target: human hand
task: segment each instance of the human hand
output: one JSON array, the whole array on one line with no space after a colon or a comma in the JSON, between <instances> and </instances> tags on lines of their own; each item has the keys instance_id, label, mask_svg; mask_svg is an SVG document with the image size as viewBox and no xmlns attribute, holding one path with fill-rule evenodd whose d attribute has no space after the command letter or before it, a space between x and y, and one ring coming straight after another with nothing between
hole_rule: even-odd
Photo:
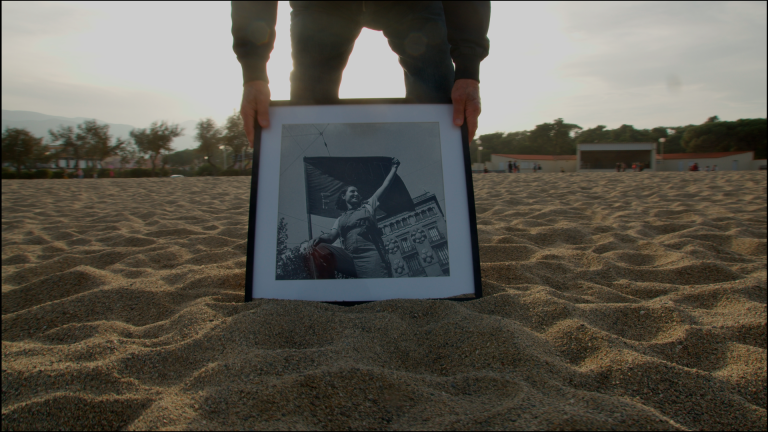
<instances>
[{"instance_id":1,"label":"human hand","mask_svg":"<svg viewBox=\"0 0 768 432\"><path fill-rule=\"evenodd\" d=\"M321 241L320 240L320 236L319 236L310 240L309 244L310 248L310 249L314 249Z\"/></svg>"},{"instance_id":2,"label":"human hand","mask_svg":"<svg viewBox=\"0 0 768 432\"><path fill-rule=\"evenodd\" d=\"M392 167L393 169L397 169L399 167L400 163L400 161L396 158L392 158Z\"/></svg>"},{"instance_id":3,"label":"human hand","mask_svg":"<svg viewBox=\"0 0 768 432\"><path fill-rule=\"evenodd\" d=\"M460 79L455 81L451 96L454 108L453 113L454 125L461 126L464 122L466 117L469 142L471 143L478 127L478 118L481 112L481 104L479 92L479 82L471 79Z\"/></svg>"},{"instance_id":4,"label":"human hand","mask_svg":"<svg viewBox=\"0 0 768 432\"><path fill-rule=\"evenodd\" d=\"M250 148L253 148L255 119L257 119L261 127L265 128L269 127L269 104L271 95L268 85L265 81L251 81L244 84L240 113L243 120L245 132L248 140Z\"/></svg>"}]
</instances>

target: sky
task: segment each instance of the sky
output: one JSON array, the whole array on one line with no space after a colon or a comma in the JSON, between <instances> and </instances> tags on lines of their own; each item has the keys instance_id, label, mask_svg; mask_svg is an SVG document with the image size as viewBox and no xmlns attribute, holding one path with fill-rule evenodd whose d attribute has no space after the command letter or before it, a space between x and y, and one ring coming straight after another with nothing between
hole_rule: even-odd
<instances>
[{"instance_id":1,"label":"sky","mask_svg":"<svg viewBox=\"0 0 768 432\"><path fill-rule=\"evenodd\" d=\"M401 164L397 172L413 198L426 192L433 192L442 209L445 209L441 147L439 123L426 123L410 122L406 123L348 124L340 123L311 125L293 124L283 126L281 146L278 213L287 219L289 248L295 246L308 239L306 207L304 167L301 157L332 156L342 155L346 157L375 156L397 157ZM322 232L330 232L336 219L312 216L313 236L317 236ZM323 144L319 131L322 131L328 147Z\"/></svg>"},{"instance_id":2,"label":"sky","mask_svg":"<svg viewBox=\"0 0 768 432\"><path fill-rule=\"evenodd\" d=\"M600 124L613 128L629 123L639 128L699 124L714 114L725 120L766 117L767 47L766 2L493 2L489 34L491 55L481 63L480 86L483 105L478 134L534 129L535 125L559 118L586 128ZM103 121L145 127L157 119L181 122L209 117L220 123L239 106L242 88L241 70L233 51L229 2L3 2L2 7L2 109L24 110L65 117L92 117ZM404 97L402 70L381 32L363 30L345 70L340 97ZM268 66L272 99L288 99L291 66L289 35L290 5L281 1L278 7L277 41Z\"/></svg>"}]
</instances>

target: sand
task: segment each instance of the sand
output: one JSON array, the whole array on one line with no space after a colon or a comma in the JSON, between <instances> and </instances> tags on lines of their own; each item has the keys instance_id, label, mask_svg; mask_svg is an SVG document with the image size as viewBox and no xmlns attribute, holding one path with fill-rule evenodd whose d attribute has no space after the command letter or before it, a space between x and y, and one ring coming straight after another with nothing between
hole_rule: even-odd
<instances>
[{"instance_id":1,"label":"sand","mask_svg":"<svg viewBox=\"0 0 768 432\"><path fill-rule=\"evenodd\" d=\"M474 176L484 297L471 302L394 300L347 307L311 302L263 300L243 304L249 178L126 179L2 181L2 429L561 429L766 429L766 174L762 172L720 172L714 173L483 174Z\"/></svg>"}]
</instances>

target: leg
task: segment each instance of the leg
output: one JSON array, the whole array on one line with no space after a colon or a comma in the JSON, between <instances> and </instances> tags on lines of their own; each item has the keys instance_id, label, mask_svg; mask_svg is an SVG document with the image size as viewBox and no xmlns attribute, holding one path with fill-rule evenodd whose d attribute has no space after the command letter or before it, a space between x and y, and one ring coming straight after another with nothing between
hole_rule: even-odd
<instances>
[{"instance_id":1,"label":"leg","mask_svg":"<svg viewBox=\"0 0 768 432\"><path fill-rule=\"evenodd\" d=\"M292 55L294 68L291 74L291 101L306 104L322 104L333 103L339 99L338 93L343 71L362 27L358 15L344 10L329 11L309 2L291 2L292 7L291 18L291 35Z\"/></svg>"},{"instance_id":2,"label":"leg","mask_svg":"<svg viewBox=\"0 0 768 432\"><path fill-rule=\"evenodd\" d=\"M450 103L454 77L454 69L450 54L450 46L448 42L444 15L441 2L393 2L391 7L377 11L374 24L381 27L391 48L399 57L399 62L403 68L406 90L406 98L416 103Z\"/></svg>"},{"instance_id":3,"label":"leg","mask_svg":"<svg viewBox=\"0 0 768 432\"><path fill-rule=\"evenodd\" d=\"M354 262L351 256L342 248L326 244L319 244L311 253L311 262L307 263L309 268L308 271L315 279L334 279L336 271L348 276L356 277L357 275Z\"/></svg>"}]
</instances>

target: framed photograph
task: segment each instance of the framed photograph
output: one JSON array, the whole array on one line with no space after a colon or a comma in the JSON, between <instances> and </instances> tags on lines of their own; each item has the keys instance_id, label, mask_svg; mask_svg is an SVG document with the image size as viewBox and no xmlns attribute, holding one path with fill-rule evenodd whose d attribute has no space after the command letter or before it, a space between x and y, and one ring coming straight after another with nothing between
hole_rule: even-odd
<instances>
[{"instance_id":1,"label":"framed photograph","mask_svg":"<svg viewBox=\"0 0 768 432\"><path fill-rule=\"evenodd\" d=\"M300 106L278 101L270 107L270 128L256 130L250 204L245 295L245 302L257 298L290 299L347 303L390 299L477 298L482 296L473 191L466 129L453 126L451 104L408 104L398 100L342 100L338 105Z\"/></svg>"}]
</instances>

